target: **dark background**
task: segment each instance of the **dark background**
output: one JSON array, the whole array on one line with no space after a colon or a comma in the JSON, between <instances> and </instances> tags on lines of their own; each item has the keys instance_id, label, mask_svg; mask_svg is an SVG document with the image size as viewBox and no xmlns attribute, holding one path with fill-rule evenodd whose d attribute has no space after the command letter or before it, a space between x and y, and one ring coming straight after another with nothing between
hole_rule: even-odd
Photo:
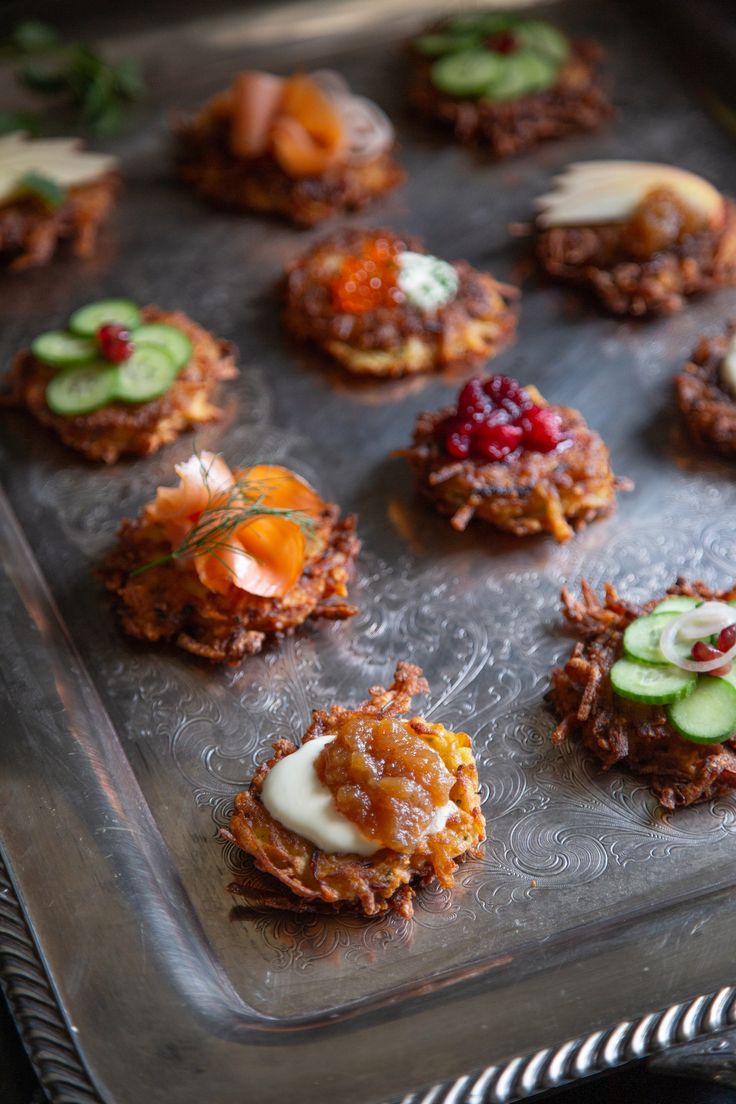
<instances>
[{"instance_id":1,"label":"dark background","mask_svg":"<svg viewBox=\"0 0 736 1104\"><path fill-rule=\"evenodd\" d=\"M719 113L736 138L736 0L620 0L635 5L639 16L646 11L653 25L652 48L669 53L681 62L684 78L693 85L694 94L706 96L709 107ZM45 0L32 4L26 0L0 1L0 39L4 38L17 21L35 18L50 21L69 38L93 40L98 37L144 30L204 14L202 0L155 0L154 4L130 0L126 4L67 0ZM648 1071L646 1063L638 1063L616 1072L543 1097L560 1104L736 1104L736 1090L683 1077L674 1077ZM0 1104L42 1104L46 1099L23 1048L5 1000L0 994ZM224 0L206 0L206 13L212 15L239 7L256 6ZM679 1063L680 1074L689 1072L686 1061ZM408 5L412 0L396 0Z\"/></svg>"}]
</instances>

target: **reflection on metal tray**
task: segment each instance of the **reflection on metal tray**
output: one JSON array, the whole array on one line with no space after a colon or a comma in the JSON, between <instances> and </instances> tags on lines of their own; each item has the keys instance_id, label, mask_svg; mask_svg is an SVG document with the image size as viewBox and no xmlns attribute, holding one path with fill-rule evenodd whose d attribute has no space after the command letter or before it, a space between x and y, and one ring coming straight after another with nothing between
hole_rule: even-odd
<instances>
[{"instance_id":1,"label":"reflection on metal tray","mask_svg":"<svg viewBox=\"0 0 736 1104\"><path fill-rule=\"evenodd\" d=\"M524 247L507 236L507 224L525 220L553 170L575 158L628 156L678 162L728 190L736 160L728 140L680 87L679 76L653 57L642 29L611 5L554 8L565 25L597 36L608 46L619 119L604 133L554 143L495 167L413 118L403 100L401 40L419 10L373 22L373 41L348 26L340 5L323 5L319 36L296 40L286 11L247 47L248 18L153 36L139 43L154 67L154 101L136 133L118 143L127 184L117 221L91 263L63 262L3 282L3 359L86 300L119 293L181 309L240 346L242 371L224 421L198 437L232 462L287 461L345 509L358 511L364 547L354 593L362 613L350 623L308 630L234 670L213 670L185 656L125 640L90 570L111 542L120 517L133 514L192 448L187 438L153 458L102 469L83 463L20 414L4 420L1 606L14 643L4 656L5 737L0 748L0 946L6 981L37 1065L56 1100L224 1102L246 1088L254 1101L430 1099L419 1086L441 1086L431 1100L509 1100L726 1025L733 993L690 1001L734 980L730 951L735 805L728 800L662 817L645 787L620 773L603 774L576 748L552 749L543 698L550 668L570 645L559 629L558 592L563 582L611 580L635 598L660 592L680 572L716 583L733 575L736 491L729 465L696 455L679 433L669 380L700 332L717 329L735 304L732 290L701 299L675 318L645 324L606 318L589 302L529 277ZM387 224L419 233L437 255L464 258L506 280L526 278L518 343L496 362L554 400L578 406L611 446L614 469L638 484L612 519L593 525L569 545L494 536L478 527L460 535L414 499L407 469L388 454L408 439L416 411L448 401L453 384L441 378L356 386L284 338L273 288L284 264L321 233L209 210L172 182L166 152L166 111L194 106L245 63L285 70L298 64L336 66L389 110L399 129L408 185L351 222ZM416 921L266 915L243 920L225 888L240 860L216 839L232 798L278 737L302 731L311 707L353 701L391 673L397 657L421 663L433 688L425 715L472 733L481 770L490 834L484 862L465 864L455 894L429 889L419 897Z\"/></svg>"}]
</instances>

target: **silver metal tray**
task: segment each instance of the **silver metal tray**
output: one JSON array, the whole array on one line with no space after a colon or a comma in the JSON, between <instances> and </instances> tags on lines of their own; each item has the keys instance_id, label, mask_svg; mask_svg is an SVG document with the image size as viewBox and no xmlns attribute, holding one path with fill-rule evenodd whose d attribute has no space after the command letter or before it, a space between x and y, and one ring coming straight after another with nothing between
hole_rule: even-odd
<instances>
[{"instance_id":1,"label":"silver metal tray","mask_svg":"<svg viewBox=\"0 0 736 1104\"><path fill-rule=\"evenodd\" d=\"M103 469L82 462L20 414L3 417L0 600L4 626L0 761L0 955L2 978L36 1066L53 1100L222 1104L245 1096L256 1102L506 1101L724 1027L735 1018L733 945L735 803L727 800L662 817L645 787L621 773L602 774L577 748L552 749L543 699L550 668L569 648L558 618L559 586L610 579L634 597L658 593L680 572L716 583L733 577L736 490L730 466L695 454L679 433L669 379L701 332L717 329L736 304L732 289L698 301L676 318L644 324L605 318L592 303L538 282L506 225L524 219L554 170L575 158L624 156L678 162L733 190L735 150L658 57L631 13L608 4L562 6L559 19L607 44L620 117L605 133L552 144L495 167L413 119L404 102L400 41L429 7L325 1L191 24L119 45L146 55L154 96L134 134L118 143L127 184L118 215L91 263L58 260L45 269L2 279L2 360L82 302L115 293L180 308L240 346L242 377L230 390L227 418L197 438L235 463L269 459L290 463L346 509L358 510L364 548L353 593L362 611L351 623L311 629L233 670L215 670L172 650L143 647L123 637L91 569L113 540L120 517L134 514L193 447L189 437L153 458ZM388 453L408 439L416 411L446 402L457 384L440 378L358 387L284 338L273 286L285 263L328 227L305 233L268 220L235 217L202 207L171 180L166 150L168 109L193 107L245 64L277 69L332 64L387 107L398 124L408 185L354 222L392 225L422 234L429 248L525 283L518 343L495 364L581 410L611 446L615 470L637 481L611 521L595 524L569 545L498 537L477 527L460 536L414 499L407 467ZM301 732L311 707L360 699L368 685L389 677L397 657L421 663L433 689L424 714L472 732L482 776L490 835L485 860L464 866L454 895L430 889L420 899L415 922L241 914L225 888L241 861L216 839L232 798L277 737Z\"/></svg>"}]
</instances>

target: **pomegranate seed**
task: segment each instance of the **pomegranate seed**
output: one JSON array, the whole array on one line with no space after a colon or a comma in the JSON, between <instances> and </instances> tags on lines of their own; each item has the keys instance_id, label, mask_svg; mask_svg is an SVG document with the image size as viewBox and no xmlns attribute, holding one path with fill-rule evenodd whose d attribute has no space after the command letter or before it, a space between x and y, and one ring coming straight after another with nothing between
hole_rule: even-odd
<instances>
[{"instance_id":1,"label":"pomegranate seed","mask_svg":"<svg viewBox=\"0 0 736 1104\"><path fill-rule=\"evenodd\" d=\"M697 641L692 647L691 654L693 659L697 661L705 661L718 658L722 653L719 649L703 641Z\"/></svg>"},{"instance_id":2,"label":"pomegranate seed","mask_svg":"<svg viewBox=\"0 0 736 1104\"><path fill-rule=\"evenodd\" d=\"M712 670L706 673L714 677L724 677L729 674L733 666L730 661L722 666Z\"/></svg>"},{"instance_id":3,"label":"pomegranate seed","mask_svg":"<svg viewBox=\"0 0 736 1104\"><path fill-rule=\"evenodd\" d=\"M520 427L508 424L484 425L477 428L473 434L472 443L473 452L480 457L492 461L498 461L504 459L521 445L522 431Z\"/></svg>"},{"instance_id":4,"label":"pomegranate seed","mask_svg":"<svg viewBox=\"0 0 736 1104\"><path fill-rule=\"evenodd\" d=\"M508 54L514 51L518 48L518 41L516 36L510 31L500 31L487 36L485 43L488 48L498 53L504 54Z\"/></svg>"},{"instance_id":5,"label":"pomegranate seed","mask_svg":"<svg viewBox=\"0 0 736 1104\"><path fill-rule=\"evenodd\" d=\"M726 652L736 644L736 623L723 628L720 633L717 642L718 649L722 652Z\"/></svg>"},{"instance_id":6,"label":"pomegranate seed","mask_svg":"<svg viewBox=\"0 0 736 1104\"><path fill-rule=\"evenodd\" d=\"M104 358L115 363L120 363L128 359L134 351L134 345L129 332L124 326L116 323L109 323L101 326L97 332L97 339L100 350Z\"/></svg>"},{"instance_id":7,"label":"pomegranate seed","mask_svg":"<svg viewBox=\"0 0 736 1104\"><path fill-rule=\"evenodd\" d=\"M562 423L559 415L549 408L534 407L525 413L522 419L522 424L524 439L524 446L530 450L545 453L551 451L558 446L562 438Z\"/></svg>"}]
</instances>

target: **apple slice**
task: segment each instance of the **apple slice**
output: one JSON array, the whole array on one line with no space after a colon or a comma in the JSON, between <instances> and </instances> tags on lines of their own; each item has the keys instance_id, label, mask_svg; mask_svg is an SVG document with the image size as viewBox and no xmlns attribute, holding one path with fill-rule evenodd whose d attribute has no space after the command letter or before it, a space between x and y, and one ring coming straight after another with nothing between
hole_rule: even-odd
<instances>
[{"instance_id":1,"label":"apple slice","mask_svg":"<svg viewBox=\"0 0 736 1104\"><path fill-rule=\"evenodd\" d=\"M720 382L731 395L736 400L736 338L733 338L730 343L720 367Z\"/></svg>"},{"instance_id":2,"label":"apple slice","mask_svg":"<svg viewBox=\"0 0 736 1104\"><path fill-rule=\"evenodd\" d=\"M627 161L599 161L573 164L554 180L555 189L535 200L538 225L543 228L558 226L586 226L625 222L647 193L658 187L667 187L684 203L700 215L705 225L712 229L718 229L724 221L725 207L723 197L712 185L694 173L664 164Z\"/></svg>"},{"instance_id":3,"label":"apple slice","mask_svg":"<svg viewBox=\"0 0 736 1104\"><path fill-rule=\"evenodd\" d=\"M14 132L0 137L0 205L12 202L17 196L20 183L25 175L32 172L45 177L62 187L66 187L88 183L114 168L117 164L117 159L111 156L90 152L82 149L80 140L73 138L32 139L22 132Z\"/></svg>"}]
</instances>

